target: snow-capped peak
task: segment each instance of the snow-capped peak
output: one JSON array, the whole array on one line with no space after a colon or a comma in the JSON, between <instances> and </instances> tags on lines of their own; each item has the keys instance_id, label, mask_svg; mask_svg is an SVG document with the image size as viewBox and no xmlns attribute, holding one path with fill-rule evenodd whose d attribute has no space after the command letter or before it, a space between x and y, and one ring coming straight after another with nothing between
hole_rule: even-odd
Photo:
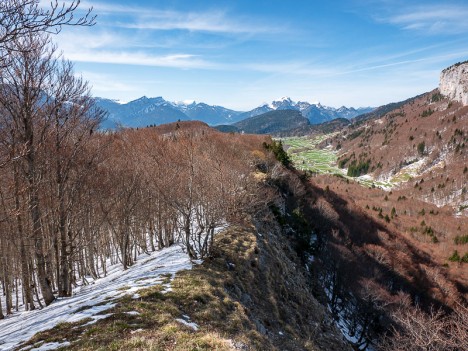
<instances>
[{"instance_id":1,"label":"snow-capped peak","mask_svg":"<svg viewBox=\"0 0 468 351\"><path fill-rule=\"evenodd\" d=\"M175 105L182 106L188 106L194 104L196 104L196 102L197 101L188 99L186 100L178 101L174 102Z\"/></svg>"},{"instance_id":2,"label":"snow-capped peak","mask_svg":"<svg viewBox=\"0 0 468 351\"><path fill-rule=\"evenodd\" d=\"M272 103L268 105L271 108L275 110L279 109L292 108L296 107L296 103L293 101L292 101L290 97L283 97L273 101Z\"/></svg>"}]
</instances>

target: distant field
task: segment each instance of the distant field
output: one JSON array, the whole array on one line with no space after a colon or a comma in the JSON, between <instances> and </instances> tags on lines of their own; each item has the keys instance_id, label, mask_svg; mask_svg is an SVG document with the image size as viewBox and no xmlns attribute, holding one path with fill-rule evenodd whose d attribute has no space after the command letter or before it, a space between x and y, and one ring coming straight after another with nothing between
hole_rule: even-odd
<instances>
[{"instance_id":1,"label":"distant field","mask_svg":"<svg viewBox=\"0 0 468 351\"><path fill-rule=\"evenodd\" d=\"M322 174L333 174L343 176L358 182L365 186L370 187L374 186L387 189L391 188L394 184L387 182L374 181L370 176L366 176L355 178L347 176L347 169L340 169L337 164L337 151L331 148L317 148L317 145L326 139L333 136L335 134L325 134L327 135L281 138L281 139L285 149L289 155L296 169L305 170Z\"/></svg>"},{"instance_id":2,"label":"distant field","mask_svg":"<svg viewBox=\"0 0 468 351\"><path fill-rule=\"evenodd\" d=\"M338 168L337 163L337 156L335 151L331 149L318 149L316 146L331 135L319 135L321 136L307 137L291 137L282 139L283 144L291 159L297 169L305 170L325 174L338 174L343 175L343 170Z\"/></svg>"}]
</instances>

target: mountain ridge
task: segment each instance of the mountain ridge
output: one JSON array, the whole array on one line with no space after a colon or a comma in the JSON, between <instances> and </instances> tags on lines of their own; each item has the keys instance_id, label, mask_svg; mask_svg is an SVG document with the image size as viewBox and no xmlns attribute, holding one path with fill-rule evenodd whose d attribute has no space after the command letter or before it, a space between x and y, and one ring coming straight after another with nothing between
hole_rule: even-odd
<instances>
[{"instance_id":1,"label":"mountain ridge","mask_svg":"<svg viewBox=\"0 0 468 351\"><path fill-rule=\"evenodd\" d=\"M96 97L95 101L97 106L108 113L108 119L102 123L102 129L114 129L120 127L130 127L135 128L187 120L199 120L212 125L228 125L272 111L291 110L298 111L313 124L318 124L338 118L350 119L375 109L371 107L350 108L343 106L337 108L325 106L318 103L312 103L301 101L296 102L288 97L283 97L269 103L265 103L249 111L237 111L216 105L210 105L203 102L187 101L170 102L160 96L150 98L143 96L139 98L126 103L111 99Z\"/></svg>"},{"instance_id":2,"label":"mountain ridge","mask_svg":"<svg viewBox=\"0 0 468 351\"><path fill-rule=\"evenodd\" d=\"M273 110L260 115L254 116L235 123L232 125L245 133L254 134L271 134L289 131L292 129L304 128L310 125L310 121L302 115L300 111L294 110Z\"/></svg>"}]
</instances>

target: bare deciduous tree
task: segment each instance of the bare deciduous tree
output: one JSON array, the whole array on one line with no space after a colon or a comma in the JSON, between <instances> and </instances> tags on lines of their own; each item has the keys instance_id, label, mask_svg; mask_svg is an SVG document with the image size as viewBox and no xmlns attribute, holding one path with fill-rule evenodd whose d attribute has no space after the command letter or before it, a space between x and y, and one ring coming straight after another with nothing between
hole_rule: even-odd
<instances>
[{"instance_id":1,"label":"bare deciduous tree","mask_svg":"<svg viewBox=\"0 0 468 351\"><path fill-rule=\"evenodd\" d=\"M418 307L404 306L398 309L393 315L394 320L396 324L394 327L393 332L384 339L380 346L380 350L391 351L455 351L466 350L468 346L467 330L467 308L459 304L456 308L450 315L440 309L431 308L427 313L423 311Z\"/></svg>"},{"instance_id":2,"label":"bare deciduous tree","mask_svg":"<svg viewBox=\"0 0 468 351\"><path fill-rule=\"evenodd\" d=\"M50 2L50 7L45 8L41 5L39 0L2 0L0 3L0 50L5 49L9 44L22 37L40 33L59 33L63 25L90 26L95 24L95 17L91 13L92 9L90 9L82 16L75 18L74 14L77 10L80 4L80 0L74 0L70 2L62 3L56 0Z\"/></svg>"}]
</instances>

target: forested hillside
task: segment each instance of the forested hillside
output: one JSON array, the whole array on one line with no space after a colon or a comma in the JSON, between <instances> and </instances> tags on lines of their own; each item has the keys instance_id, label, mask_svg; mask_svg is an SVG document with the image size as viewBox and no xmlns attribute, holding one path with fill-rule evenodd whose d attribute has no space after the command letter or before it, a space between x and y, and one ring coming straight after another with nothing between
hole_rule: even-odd
<instances>
[{"instance_id":1,"label":"forested hillside","mask_svg":"<svg viewBox=\"0 0 468 351\"><path fill-rule=\"evenodd\" d=\"M447 205L452 206L456 212L463 213L467 206L466 187L468 177L466 144L468 140L468 107L444 97L437 89L414 98L383 114L351 125L335 136L331 142L340 155L339 162L340 167L348 170L348 174L357 176L367 174L377 180L390 182L394 189L402 190L407 197L417 198L441 207Z\"/></svg>"},{"instance_id":2,"label":"forested hillside","mask_svg":"<svg viewBox=\"0 0 468 351\"><path fill-rule=\"evenodd\" d=\"M0 306L0 315L13 313L13 296L21 289L24 295L24 306L26 310L51 304L56 297L70 296L77 281L86 275L97 276L99 269L105 270L106 259L121 263L125 269L132 264L135 253L168 246L177 241L183 242L191 258L204 258L210 250L215 228L239 213L251 195L251 151L263 142L263 137L233 137L228 140L210 130L206 125L178 124L136 132L131 130L113 133L98 133L97 128L104 114L94 106L87 84L75 76L70 62L56 58L57 53L46 34L28 33L13 39L4 50L6 65L2 72L3 84L0 90L1 127L0 168L2 180L0 185L1 205L0 237L3 292L6 296L5 306Z\"/></svg>"},{"instance_id":3,"label":"forested hillside","mask_svg":"<svg viewBox=\"0 0 468 351\"><path fill-rule=\"evenodd\" d=\"M275 110L260 115L254 116L233 124L233 126L246 133L259 134L275 134L289 131L293 129L297 129L306 128L310 123L299 111L293 110Z\"/></svg>"},{"instance_id":4,"label":"forested hillside","mask_svg":"<svg viewBox=\"0 0 468 351\"><path fill-rule=\"evenodd\" d=\"M87 82L75 74L72 63L63 58L50 39L65 26L94 26L91 10L75 17L80 2L52 3L45 9L37 0L9 0L0 2L0 350L52 349L89 350L304 350L459 351L468 349L467 259L466 178L467 108L434 92L382 110L351 125L339 119L315 128L297 111L279 109L240 122L234 126L251 133L290 133L293 129L335 133L317 138L327 150L326 156L308 151L303 138L292 139L295 160L283 149L283 142L261 135L220 132L199 121L180 121L153 127L104 131L98 128L107 114L96 105ZM390 192L354 182L355 176L369 172L381 177L406 175L417 182ZM336 159L335 151L340 153L339 166L347 167L351 174L333 173L326 163ZM315 159L320 164L315 171L294 169L294 162L301 161L305 170ZM420 173L410 174L407 165L420 165ZM57 312L49 321L47 311Z\"/></svg>"}]
</instances>

